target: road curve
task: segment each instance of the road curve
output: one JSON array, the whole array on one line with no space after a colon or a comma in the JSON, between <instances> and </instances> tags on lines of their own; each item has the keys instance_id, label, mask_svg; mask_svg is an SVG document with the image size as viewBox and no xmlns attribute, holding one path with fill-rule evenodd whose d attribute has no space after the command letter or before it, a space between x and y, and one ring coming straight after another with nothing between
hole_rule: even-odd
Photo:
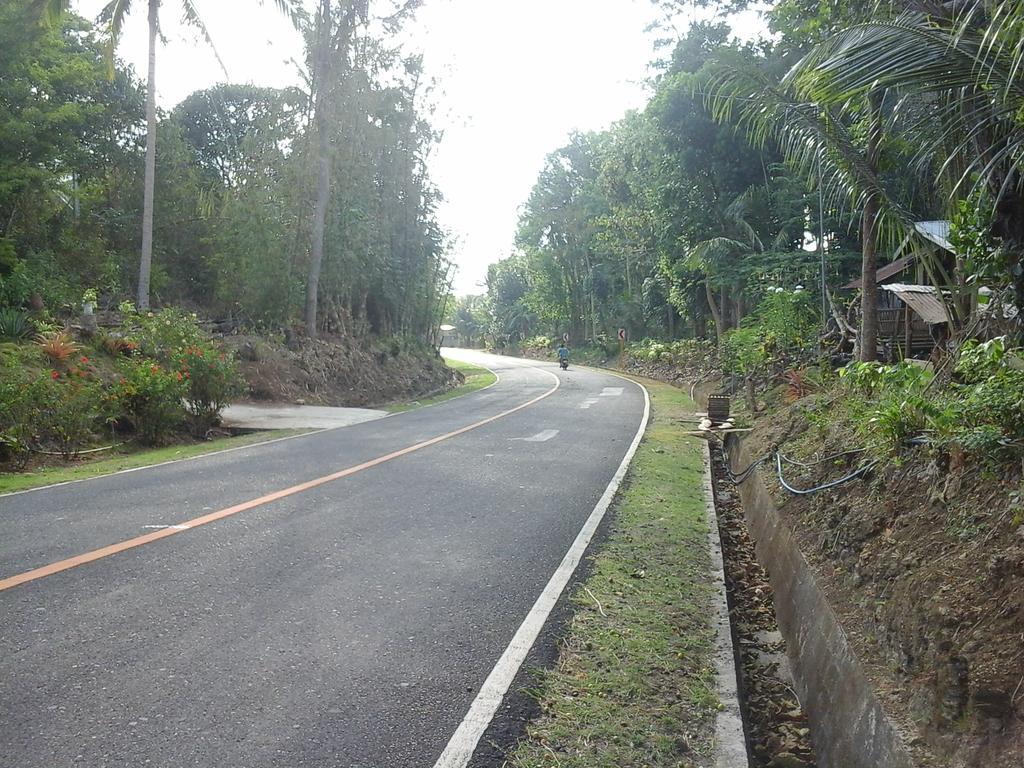
<instances>
[{"instance_id":1,"label":"road curve","mask_svg":"<svg viewBox=\"0 0 1024 768\"><path fill-rule=\"evenodd\" d=\"M434 766L486 679L618 469L644 415L644 392L635 384L597 371L458 352L495 370L501 379L492 387L445 403L376 421L137 471L0 498L0 581L28 573L43 574L0 591L0 766L15 768L70 766L357 766L367 768ZM175 532L53 573L38 570L161 530ZM153 528L182 525L234 507L240 510L190 529Z\"/></svg>"}]
</instances>

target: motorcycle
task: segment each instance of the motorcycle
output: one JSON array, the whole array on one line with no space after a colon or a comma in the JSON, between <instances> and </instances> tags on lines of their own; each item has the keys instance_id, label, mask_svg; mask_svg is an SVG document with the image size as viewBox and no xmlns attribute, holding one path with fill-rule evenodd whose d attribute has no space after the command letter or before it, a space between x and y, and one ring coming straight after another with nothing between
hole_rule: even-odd
<instances>
[{"instance_id":1,"label":"motorcycle","mask_svg":"<svg viewBox=\"0 0 1024 768\"><path fill-rule=\"evenodd\" d=\"M568 369L568 359L564 358L563 358L559 360L560 369L564 371Z\"/></svg>"}]
</instances>

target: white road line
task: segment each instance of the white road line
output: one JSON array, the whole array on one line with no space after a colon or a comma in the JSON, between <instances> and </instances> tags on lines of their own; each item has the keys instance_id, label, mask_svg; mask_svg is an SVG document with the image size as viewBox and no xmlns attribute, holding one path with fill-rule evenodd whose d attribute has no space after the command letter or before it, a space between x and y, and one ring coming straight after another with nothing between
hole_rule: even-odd
<instances>
[{"instance_id":1,"label":"white road line","mask_svg":"<svg viewBox=\"0 0 1024 768\"><path fill-rule=\"evenodd\" d=\"M559 434L560 430L554 429L547 429L549 430L544 430L530 437L522 438L511 438L511 440L530 442L542 442L550 440Z\"/></svg>"},{"instance_id":2,"label":"white road line","mask_svg":"<svg viewBox=\"0 0 1024 768\"><path fill-rule=\"evenodd\" d=\"M621 396L623 392L623 387L605 387L602 391L599 396L602 397L617 396Z\"/></svg>"},{"instance_id":3,"label":"white road line","mask_svg":"<svg viewBox=\"0 0 1024 768\"><path fill-rule=\"evenodd\" d=\"M141 526L145 529L167 529L184 530L188 530L191 526L183 524L170 525L166 524L160 525L147 525Z\"/></svg>"},{"instance_id":4,"label":"white road line","mask_svg":"<svg viewBox=\"0 0 1024 768\"><path fill-rule=\"evenodd\" d=\"M614 497L642 438L648 422L650 411L650 398L645 388L637 382L644 394L643 417L631 444L610 482L563 559L484 683L463 720L435 764L433 768L465 768L543 626L569 581Z\"/></svg>"},{"instance_id":5,"label":"white road line","mask_svg":"<svg viewBox=\"0 0 1024 768\"><path fill-rule=\"evenodd\" d=\"M599 402L597 398L588 398L582 402L579 406L580 409L589 409L593 405Z\"/></svg>"}]
</instances>

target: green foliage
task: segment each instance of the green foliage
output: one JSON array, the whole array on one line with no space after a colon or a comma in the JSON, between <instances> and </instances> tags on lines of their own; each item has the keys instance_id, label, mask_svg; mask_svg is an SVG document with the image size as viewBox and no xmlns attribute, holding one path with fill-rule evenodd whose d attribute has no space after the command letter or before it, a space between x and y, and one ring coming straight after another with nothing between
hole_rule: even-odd
<instances>
[{"instance_id":1,"label":"green foliage","mask_svg":"<svg viewBox=\"0 0 1024 768\"><path fill-rule=\"evenodd\" d=\"M0 339L18 340L27 338L33 334L34 328L29 313L18 309L7 307L0 307Z\"/></svg>"},{"instance_id":2,"label":"green foliage","mask_svg":"<svg viewBox=\"0 0 1024 768\"><path fill-rule=\"evenodd\" d=\"M881 392L891 396L922 392L933 378L932 372L922 366L904 361L893 365L886 365L870 362L853 362L839 371L839 379L851 392L866 397L871 397Z\"/></svg>"},{"instance_id":3,"label":"green foliage","mask_svg":"<svg viewBox=\"0 0 1024 768\"><path fill-rule=\"evenodd\" d=\"M1004 460L1024 452L1024 349L1010 347L1004 336L983 343L969 342L964 345L956 369L960 382L951 389L962 404L961 427L950 434L950 439L959 441L966 450L980 452L991 457Z\"/></svg>"},{"instance_id":4,"label":"green foliage","mask_svg":"<svg viewBox=\"0 0 1024 768\"><path fill-rule=\"evenodd\" d=\"M41 378L41 385L35 390L43 395L35 401L35 407L39 408L47 415L41 419L41 442L54 445L65 459L73 458L82 448L90 443L94 435L94 429L100 424L102 413L102 388L99 383L84 375Z\"/></svg>"},{"instance_id":5,"label":"green foliage","mask_svg":"<svg viewBox=\"0 0 1024 768\"><path fill-rule=\"evenodd\" d=\"M191 418L193 431L203 436L216 422L220 413L230 400L243 392L243 384L235 361L224 352L208 344L190 346L174 356L174 362L177 373L186 381L185 403Z\"/></svg>"},{"instance_id":6,"label":"green foliage","mask_svg":"<svg viewBox=\"0 0 1024 768\"><path fill-rule=\"evenodd\" d=\"M758 305L753 320L761 331L767 349L789 355L799 355L808 351L816 344L821 325L820 316L811 295L805 291L794 291L776 290L768 293Z\"/></svg>"},{"instance_id":7,"label":"green foliage","mask_svg":"<svg viewBox=\"0 0 1024 768\"><path fill-rule=\"evenodd\" d=\"M992 204L981 191L958 202L951 219L949 239L957 254L963 259L967 279L973 283L996 281L1000 282L1004 279L1007 266L999 257L1001 255L991 234L992 220Z\"/></svg>"},{"instance_id":8,"label":"green foliage","mask_svg":"<svg viewBox=\"0 0 1024 768\"><path fill-rule=\"evenodd\" d=\"M723 336L720 348L720 355L724 372L737 375L746 378L755 376L768 360L768 356L762 331L755 327L745 327L729 331Z\"/></svg>"},{"instance_id":9,"label":"green foliage","mask_svg":"<svg viewBox=\"0 0 1024 768\"><path fill-rule=\"evenodd\" d=\"M144 355L169 364L176 356L182 353L188 348L206 343L207 336L199 325L197 315L174 308L169 308L158 312L137 313L130 318L131 329L126 335L127 340L135 344L138 350Z\"/></svg>"},{"instance_id":10,"label":"green foliage","mask_svg":"<svg viewBox=\"0 0 1024 768\"><path fill-rule=\"evenodd\" d=\"M107 410L115 419L126 418L144 443L154 445L163 442L182 426L186 413L182 402L188 393L187 382L181 372L171 370L151 361L140 359L125 360L121 367L121 377L109 390L107 396Z\"/></svg>"},{"instance_id":11,"label":"green foliage","mask_svg":"<svg viewBox=\"0 0 1024 768\"><path fill-rule=\"evenodd\" d=\"M714 349L709 343L694 339L685 339L668 342L651 339L645 339L629 345L628 350L630 355L640 360L651 362L661 362L676 365L684 365L687 361L697 358L705 359ZM614 351L617 351L617 343Z\"/></svg>"},{"instance_id":12,"label":"green foliage","mask_svg":"<svg viewBox=\"0 0 1024 768\"><path fill-rule=\"evenodd\" d=\"M906 362L894 365L852 363L840 372L840 380L851 400L851 409L861 436L882 453L892 453L901 449L911 437L924 437L937 448L956 446L985 462L998 464L1024 454L1024 361L1021 350L1008 348L1004 338L982 343L972 342L965 344L956 368L958 380L941 389L932 386L933 374L923 367Z\"/></svg>"},{"instance_id":13,"label":"green foliage","mask_svg":"<svg viewBox=\"0 0 1024 768\"><path fill-rule=\"evenodd\" d=\"M753 313L746 318L741 327L727 332L723 335L720 346L720 356L724 372L748 378L761 374L769 362L777 363L786 360L800 360L810 355L816 341L820 322L809 294L804 291L788 291L777 289L768 291Z\"/></svg>"},{"instance_id":14,"label":"green foliage","mask_svg":"<svg viewBox=\"0 0 1024 768\"><path fill-rule=\"evenodd\" d=\"M65 375L57 371L41 371L5 376L0 381L0 459L16 467L23 465L32 450L56 450L66 459L72 458L93 439L96 429L101 425L102 409L102 387L85 370L75 369Z\"/></svg>"},{"instance_id":15,"label":"green foliage","mask_svg":"<svg viewBox=\"0 0 1024 768\"><path fill-rule=\"evenodd\" d=\"M133 72L108 56L108 36L116 37L129 4L112 4L99 27L69 12L41 25L33 4L0 0L0 283L0 306L20 307L40 301L57 316L78 314L84 296L110 297L112 303L135 291L142 213L145 122L144 90ZM298 90L231 84L195 92L168 114L157 114L152 296L156 305L187 305L205 316L228 317L251 327L280 333L301 314L307 266L311 152L316 142L308 95ZM447 285L444 236L434 216L439 197L424 167L436 134L425 117L421 68L414 57L403 60L395 46L376 43L377 32L360 23L361 53L344 62L352 77L323 79L332 84L328 142L345 150L330 153L333 198L327 216L324 267L320 287L322 328L352 334L411 335L426 341L438 320L439 298ZM189 23L198 23L191 3L185 3ZM353 30L337 39L353 40Z\"/></svg>"},{"instance_id":16,"label":"green foliage","mask_svg":"<svg viewBox=\"0 0 1024 768\"><path fill-rule=\"evenodd\" d=\"M548 336L539 335L523 340L521 345L523 349L538 351L549 351L555 348L555 342Z\"/></svg>"},{"instance_id":17,"label":"green foliage","mask_svg":"<svg viewBox=\"0 0 1024 768\"><path fill-rule=\"evenodd\" d=\"M961 381L968 384L974 384L986 381L992 377L1018 370L1024 369L1024 360L1021 356L1021 351L1008 348L1008 341L1006 337L997 337L987 341L968 340L961 347L955 370Z\"/></svg>"},{"instance_id":18,"label":"green foliage","mask_svg":"<svg viewBox=\"0 0 1024 768\"><path fill-rule=\"evenodd\" d=\"M36 403L35 389L37 382L28 383L23 374L5 371L0 378L0 462L7 462L18 468L28 459L31 439L35 431L33 422L42 414Z\"/></svg>"}]
</instances>

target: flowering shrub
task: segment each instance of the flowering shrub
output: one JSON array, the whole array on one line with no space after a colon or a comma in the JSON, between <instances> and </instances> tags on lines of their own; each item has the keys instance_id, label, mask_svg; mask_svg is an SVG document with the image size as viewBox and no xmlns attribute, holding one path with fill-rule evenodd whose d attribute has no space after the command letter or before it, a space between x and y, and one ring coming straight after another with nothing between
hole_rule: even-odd
<instances>
[{"instance_id":1,"label":"flowering shrub","mask_svg":"<svg viewBox=\"0 0 1024 768\"><path fill-rule=\"evenodd\" d=\"M39 409L35 407L32 389L36 382L30 383L20 376L0 376L0 461L9 462L18 467L23 466L28 457L30 439L33 432L33 419L39 415Z\"/></svg>"},{"instance_id":2,"label":"flowering shrub","mask_svg":"<svg viewBox=\"0 0 1024 768\"><path fill-rule=\"evenodd\" d=\"M171 370L150 361L131 361L122 363L122 376L107 393L107 411L114 419L124 417L129 420L143 442L150 444L159 444L182 425L185 414L183 400L187 391L186 380L180 372Z\"/></svg>"},{"instance_id":3,"label":"flowering shrub","mask_svg":"<svg viewBox=\"0 0 1024 768\"><path fill-rule=\"evenodd\" d=\"M137 313L131 317L132 329L126 336L126 340L134 344L143 355L157 359L165 363L170 363L174 357L189 347L204 344L206 336L198 323L196 315L173 308L168 308L158 312Z\"/></svg>"},{"instance_id":4,"label":"flowering shrub","mask_svg":"<svg viewBox=\"0 0 1024 768\"><path fill-rule=\"evenodd\" d=\"M229 403L230 399L240 394L242 390L241 381L234 359L222 351L208 345L191 345L176 356L174 361L178 376L182 377L186 385L186 407L192 418L194 430L199 434L204 434L215 423L222 409Z\"/></svg>"},{"instance_id":5,"label":"flowering shrub","mask_svg":"<svg viewBox=\"0 0 1024 768\"><path fill-rule=\"evenodd\" d=\"M102 416L102 389L88 374L79 373L72 376L54 370L29 377L3 381L0 387L0 458L18 466L23 465L31 449L57 449L65 459L74 457L92 438Z\"/></svg>"},{"instance_id":6,"label":"flowering shrub","mask_svg":"<svg viewBox=\"0 0 1024 768\"><path fill-rule=\"evenodd\" d=\"M42 415L40 441L55 447L66 460L72 458L92 440L95 428L99 425L102 414L102 390L99 384L86 375L77 374L55 379L43 377L42 381L47 385L45 395L48 407Z\"/></svg>"}]
</instances>

